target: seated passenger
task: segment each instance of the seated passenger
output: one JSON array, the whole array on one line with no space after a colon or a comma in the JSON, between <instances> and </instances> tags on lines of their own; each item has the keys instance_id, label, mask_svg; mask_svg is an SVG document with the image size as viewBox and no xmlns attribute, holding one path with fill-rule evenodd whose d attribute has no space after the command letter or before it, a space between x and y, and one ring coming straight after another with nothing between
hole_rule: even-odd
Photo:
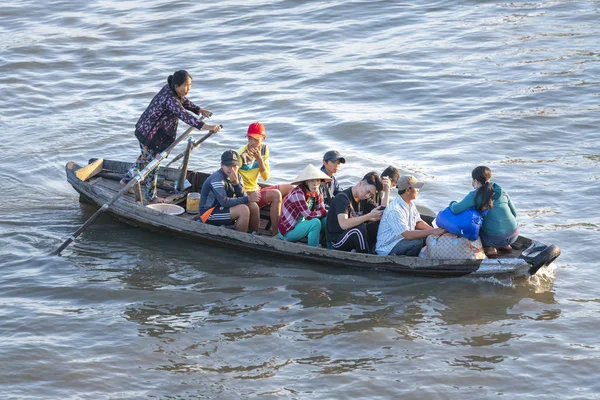
<instances>
[{"instance_id":1,"label":"seated passenger","mask_svg":"<svg viewBox=\"0 0 600 400\"><path fill-rule=\"evenodd\" d=\"M270 175L269 156L269 149L267 145L262 142L266 139L266 134L264 126L260 122L256 122L249 125L246 136L248 140L247 144L238 150L242 162L239 172L243 179L243 184L244 188L248 193L260 191L260 198L258 202L259 208L263 208L270 203L270 216L273 235L277 234L278 223L281 210L282 197L285 197L295 186L288 184L283 184L266 187L261 189L258 183L259 174L263 181L268 181Z\"/></svg>"},{"instance_id":2,"label":"seated passenger","mask_svg":"<svg viewBox=\"0 0 600 400\"><path fill-rule=\"evenodd\" d=\"M519 227L516 210L508 194L498 185L490 182L492 174L490 169L485 166L478 166L472 172L472 183L474 190L467 194L465 198L459 202L454 201L450 202L450 209L454 214L458 214L473 206L480 212L489 210L485 216L480 231L480 236L486 255L490 258L496 258L498 250L508 252L512 251L511 244L515 242L519 234Z\"/></svg>"},{"instance_id":3,"label":"seated passenger","mask_svg":"<svg viewBox=\"0 0 600 400\"><path fill-rule=\"evenodd\" d=\"M377 205L384 208L389 204L390 198L391 188L396 186L400 176L399 172L396 168L392 166L388 166L382 173L381 177L383 185L382 191L378 193L374 200ZM371 236L370 241L372 248L376 247L377 238L377 234L381 220L369 224Z\"/></svg>"},{"instance_id":4,"label":"seated passenger","mask_svg":"<svg viewBox=\"0 0 600 400\"><path fill-rule=\"evenodd\" d=\"M431 234L440 235L446 232L443 228L434 228L421 219L414 200L418 197L419 189L425 184L418 181L414 176L408 175L400 178L397 184L398 192L399 196L386 207L381 220L377 236L377 242L376 253L380 255L397 255L418 256L425 243L427 236Z\"/></svg>"},{"instance_id":5,"label":"seated passenger","mask_svg":"<svg viewBox=\"0 0 600 400\"><path fill-rule=\"evenodd\" d=\"M293 180L292 184L298 185L289 194L283 202L281 217L279 221L279 237L287 241L296 242L308 236L308 246L317 247L320 241L321 225L321 218L325 216L327 212L324 205L322 196L318 188L322 182L326 182L331 179L316 167L310 164Z\"/></svg>"},{"instance_id":6,"label":"seated passenger","mask_svg":"<svg viewBox=\"0 0 600 400\"><path fill-rule=\"evenodd\" d=\"M383 206L388 206L390 199L390 193L392 188L396 186L400 176L398 169L392 166L388 166L382 173L380 177L381 177L383 184L383 190L380 192L375 200L376 204Z\"/></svg>"},{"instance_id":7,"label":"seated passenger","mask_svg":"<svg viewBox=\"0 0 600 400\"><path fill-rule=\"evenodd\" d=\"M354 250L360 253L371 253L372 246L369 236L373 237L377 234L370 226L369 222L379 221L384 211L374 203L373 199L383 187L381 179L376 172L368 172L359 183L348 189L342 191L337 194L332 202L328 211L327 226L328 239L334 249L346 251Z\"/></svg>"},{"instance_id":8,"label":"seated passenger","mask_svg":"<svg viewBox=\"0 0 600 400\"><path fill-rule=\"evenodd\" d=\"M345 158L336 150L330 150L325 153L323 157L323 165L320 170L331 178L330 182L322 183L320 187L320 191L323 197L326 208L328 209L335 196L342 191L334 175L339 171L341 164L345 164Z\"/></svg>"},{"instance_id":9,"label":"seated passenger","mask_svg":"<svg viewBox=\"0 0 600 400\"><path fill-rule=\"evenodd\" d=\"M241 183L241 177L238 171L240 163L240 156L234 150L228 150L221 155L221 168L209 176L202 185L200 203L200 214L203 222L213 225L235 225L235 229L242 232L247 232L249 227L252 232L258 231L259 225L259 208L257 204L259 193L255 192L247 195Z\"/></svg>"}]
</instances>

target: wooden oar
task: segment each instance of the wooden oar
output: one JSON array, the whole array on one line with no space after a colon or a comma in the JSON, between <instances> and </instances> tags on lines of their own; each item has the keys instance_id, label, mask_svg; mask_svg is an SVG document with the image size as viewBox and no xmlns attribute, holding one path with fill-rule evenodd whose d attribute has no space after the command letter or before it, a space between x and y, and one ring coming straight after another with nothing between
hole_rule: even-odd
<instances>
[{"instance_id":1,"label":"wooden oar","mask_svg":"<svg viewBox=\"0 0 600 400\"><path fill-rule=\"evenodd\" d=\"M169 153L174 149L176 145L189 136L195 128L194 127L190 127L178 138L174 142L174 143L161 153L158 158L153 159L146 168L139 172L114 196L110 202L106 203L99 209L71 236L52 254L58 255L84 231L89 226L103 213L113 204L117 201L117 199L129 190L134 185L142 181L150 172L158 167L161 161L168 157ZM215 133L211 131L199 140L200 143L204 141Z\"/></svg>"},{"instance_id":2,"label":"wooden oar","mask_svg":"<svg viewBox=\"0 0 600 400\"><path fill-rule=\"evenodd\" d=\"M175 162L182 158L186 153L185 151L179 154L166 165L166 167L168 167ZM204 137L194 142L193 143L190 152L198 148L203 141L205 140Z\"/></svg>"}]
</instances>

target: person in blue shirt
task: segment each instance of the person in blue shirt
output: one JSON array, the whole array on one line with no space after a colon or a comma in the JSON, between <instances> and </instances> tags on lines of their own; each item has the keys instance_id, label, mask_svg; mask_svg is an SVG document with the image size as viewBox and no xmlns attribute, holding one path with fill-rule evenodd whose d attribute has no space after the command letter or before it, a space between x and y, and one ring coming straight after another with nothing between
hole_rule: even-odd
<instances>
[{"instance_id":1,"label":"person in blue shirt","mask_svg":"<svg viewBox=\"0 0 600 400\"><path fill-rule=\"evenodd\" d=\"M472 172L472 183L474 190L469 193L460 202L452 201L449 206L453 214L459 214L472 207L481 212L489 210L484 217L480 232L480 236L486 255L490 258L497 258L498 250L506 252L512 252L511 244L515 242L519 234L519 224L517 218L517 212L508 194L497 184L491 182L492 172L487 166L478 166Z\"/></svg>"}]
</instances>

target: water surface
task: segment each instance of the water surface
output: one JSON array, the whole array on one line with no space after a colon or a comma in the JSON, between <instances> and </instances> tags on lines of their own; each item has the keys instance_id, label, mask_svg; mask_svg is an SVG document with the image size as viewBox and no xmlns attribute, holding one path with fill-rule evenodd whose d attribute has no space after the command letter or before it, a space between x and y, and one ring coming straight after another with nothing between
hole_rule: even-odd
<instances>
[{"instance_id":1,"label":"water surface","mask_svg":"<svg viewBox=\"0 0 600 400\"><path fill-rule=\"evenodd\" d=\"M600 310L596 284L600 277L595 247L600 238L600 220L596 205L600 181L598 1L498 2L290 1L220 1L212 3L102 0L83 3L21 1L3 5L0 14L0 127L3 134L0 156L0 317L0 392L3 398L25 399L172 398L377 398L454 399L499 397L585 399L600 397L596 375L599 357L596 316ZM94 213L65 181L64 164L99 157L128 161L136 158L138 146L133 133L135 122L171 72L186 68L195 80L189 99L214 112L213 121L226 127L192 155L192 169L215 170L222 150L241 147L248 124L258 120L266 125L274 183L292 179L309 162L319 165L323 152L336 147L348 159L338 177L345 188L357 182L364 173L393 165L426 181L418 203L436 211L470 191L470 170L486 164L517 205L523 235L561 246L563 253L556 262L531 279L423 279L284 261L216 248L126 226L103 215L59 257L46 256Z\"/></svg>"}]
</instances>

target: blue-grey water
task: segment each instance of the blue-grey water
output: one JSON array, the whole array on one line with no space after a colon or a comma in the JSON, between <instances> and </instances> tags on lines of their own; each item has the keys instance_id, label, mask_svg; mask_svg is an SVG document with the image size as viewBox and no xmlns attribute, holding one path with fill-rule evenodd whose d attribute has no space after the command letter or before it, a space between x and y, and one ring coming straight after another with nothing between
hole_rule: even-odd
<instances>
[{"instance_id":1,"label":"blue-grey water","mask_svg":"<svg viewBox=\"0 0 600 400\"><path fill-rule=\"evenodd\" d=\"M224 1L208 2L152 0L30 1L3 2L0 9L0 397L4 399L249 399L349 399L600 398L599 312L600 174L600 1L564 0L533 2L463 1ZM69 161L84 163L94 156L133 162L138 152L133 125L170 73L186 68L194 79L189 99L214 112L213 121L226 127L192 155L191 167L208 172L217 168L221 151L243 145L247 124L259 120L267 127L273 183L292 179L308 162L318 164L325 150L338 148L348 160L338 175L343 187L351 186L366 172L393 165L426 181L418 203L435 211L470 191L470 170L486 164L517 205L523 235L562 247L562 257L534 277L515 279L423 279L290 262L211 247L126 226L103 215L59 257L48 256L94 212L65 181L64 166Z\"/></svg>"}]
</instances>

